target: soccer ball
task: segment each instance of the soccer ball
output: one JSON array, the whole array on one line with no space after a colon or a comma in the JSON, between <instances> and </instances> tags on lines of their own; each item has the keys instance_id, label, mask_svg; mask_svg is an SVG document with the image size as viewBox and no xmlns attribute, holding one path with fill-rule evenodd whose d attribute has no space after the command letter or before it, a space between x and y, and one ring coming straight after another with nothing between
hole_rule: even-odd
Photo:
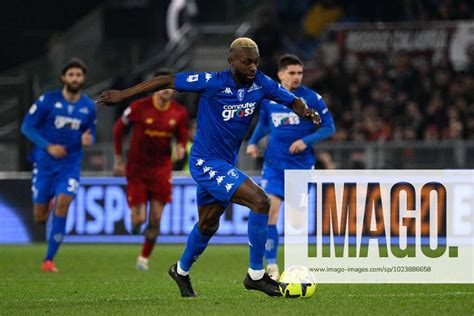
<instances>
[{"instance_id":1,"label":"soccer ball","mask_svg":"<svg viewBox=\"0 0 474 316\"><path fill-rule=\"evenodd\" d=\"M314 276L310 270L306 267L302 266L292 266L287 269L283 272L279 281L280 283L279 287L282 295L287 298L309 298L315 293L316 289L316 284Z\"/></svg>"}]
</instances>

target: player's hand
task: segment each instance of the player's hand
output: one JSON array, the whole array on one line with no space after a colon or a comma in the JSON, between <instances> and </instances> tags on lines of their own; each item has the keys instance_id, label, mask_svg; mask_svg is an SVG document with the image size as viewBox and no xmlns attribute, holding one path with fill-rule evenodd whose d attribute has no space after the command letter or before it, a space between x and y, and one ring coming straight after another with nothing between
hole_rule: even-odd
<instances>
[{"instance_id":1,"label":"player's hand","mask_svg":"<svg viewBox=\"0 0 474 316\"><path fill-rule=\"evenodd\" d=\"M177 160L180 160L184 158L186 153L186 150L182 145L178 144L176 146L175 152Z\"/></svg>"},{"instance_id":2,"label":"player's hand","mask_svg":"<svg viewBox=\"0 0 474 316\"><path fill-rule=\"evenodd\" d=\"M123 162L124 161L117 161L117 159L114 163L113 170L113 175L116 176L125 176L125 166Z\"/></svg>"},{"instance_id":3,"label":"player's hand","mask_svg":"<svg viewBox=\"0 0 474 316\"><path fill-rule=\"evenodd\" d=\"M321 119L319 113L315 111L316 110L310 108L306 108L304 111L304 117L312 121L315 125L319 126L321 123Z\"/></svg>"},{"instance_id":4,"label":"player's hand","mask_svg":"<svg viewBox=\"0 0 474 316\"><path fill-rule=\"evenodd\" d=\"M122 94L122 91L118 90L108 90L103 92L102 92L99 98L96 102L97 104L101 105L110 106L114 106L122 102L124 98Z\"/></svg>"},{"instance_id":5,"label":"player's hand","mask_svg":"<svg viewBox=\"0 0 474 316\"><path fill-rule=\"evenodd\" d=\"M49 144L47 148L47 152L52 156L57 159L65 157L67 154L66 148L62 145L54 144Z\"/></svg>"},{"instance_id":6,"label":"player's hand","mask_svg":"<svg viewBox=\"0 0 474 316\"><path fill-rule=\"evenodd\" d=\"M258 157L259 153L258 147L254 144L249 144L246 149L246 153L252 157L254 159Z\"/></svg>"},{"instance_id":7,"label":"player's hand","mask_svg":"<svg viewBox=\"0 0 474 316\"><path fill-rule=\"evenodd\" d=\"M90 130L88 129L82 134L81 138L81 142L83 146L90 146L92 144L93 140Z\"/></svg>"},{"instance_id":8,"label":"player's hand","mask_svg":"<svg viewBox=\"0 0 474 316\"><path fill-rule=\"evenodd\" d=\"M289 151L291 154L295 154L299 153L303 151L307 148L307 146L302 140L298 140L294 142L290 145Z\"/></svg>"}]
</instances>

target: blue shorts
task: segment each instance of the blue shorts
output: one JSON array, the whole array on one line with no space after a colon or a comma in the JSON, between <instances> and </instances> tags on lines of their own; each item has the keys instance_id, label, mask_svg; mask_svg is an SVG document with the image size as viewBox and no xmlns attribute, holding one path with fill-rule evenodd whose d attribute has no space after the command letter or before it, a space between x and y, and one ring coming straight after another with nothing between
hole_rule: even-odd
<instances>
[{"instance_id":1,"label":"blue shorts","mask_svg":"<svg viewBox=\"0 0 474 316\"><path fill-rule=\"evenodd\" d=\"M284 170L280 170L269 166L266 164L264 164L262 172L262 187L267 194L275 195L284 200Z\"/></svg>"},{"instance_id":2,"label":"blue shorts","mask_svg":"<svg viewBox=\"0 0 474 316\"><path fill-rule=\"evenodd\" d=\"M76 193L79 186L80 168L80 164L57 165L55 166L50 165L45 166L35 163L33 167L32 178L32 192L34 204L44 204L49 202L51 198L60 194L75 196Z\"/></svg>"},{"instance_id":3,"label":"blue shorts","mask_svg":"<svg viewBox=\"0 0 474 316\"><path fill-rule=\"evenodd\" d=\"M262 174L262 187L266 193L277 196L284 200L284 170L278 169L268 164L264 163ZM314 165L312 165L306 169L314 169Z\"/></svg>"},{"instance_id":4,"label":"blue shorts","mask_svg":"<svg viewBox=\"0 0 474 316\"><path fill-rule=\"evenodd\" d=\"M218 203L225 208L229 203L234 193L245 180L248 179L248 176L232 164L222 159L216 158L202 158L191 155L189 168L192 177L197 183L197 202L198 206L202 206L214 203Z\"/></svg>"}]
</instances>

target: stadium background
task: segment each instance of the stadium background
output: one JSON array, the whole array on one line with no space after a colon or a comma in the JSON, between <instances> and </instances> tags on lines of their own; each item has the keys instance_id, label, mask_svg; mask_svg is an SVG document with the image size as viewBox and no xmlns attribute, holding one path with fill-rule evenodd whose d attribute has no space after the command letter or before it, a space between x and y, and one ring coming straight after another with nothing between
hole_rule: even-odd
<instances>
[{"instance_id":1,"label":"stadium background","mask_svg":"<svg viewBox=\"0 0 474 316\"><path fill-rule=\"evenodd\" d=\"M226 57L229 43L237 36L250 36L258 43L262 60L260 69L275 78L278 56L285 52L296 53L305 61L304 83L322 94L335 119L337 132L331 139L315 146L318 157L318 168L385 169L474 168L474 37L473 4L468 1L408 1L386 4L375 1L252 1L171 1L125 0L91 1L64 4L60 1L48 1L49 5L25 2L4 4L2 35L9 50L3 50L0 71L0 219L0 243L25 243L44 240L45 232L33 223L31 211L28 152L31 144L18 132L22 117L31 104L43 91L59 87L58 74L63 63L72 56L80 57L89 65L89 71L85 92L94 97L107 88L125 88L147 78L161 66L176 70L212 71L227 68ZM138 242L141 238L129 236L129 210L125 202L124 179L111 177L113 161L112 126L129 102L116 108L99 107L96 145L86 149L82 168L83 184L69 214L68 223L69 242ZM166 208L162 227L162 242L182 242L196 219L194 184L185 171L175 171L174 202ZM215 242L240 243L246 240L246 217L243 207L230 206L222 220L221 228ZM258 178L263 159L252 160L241 149L238 166ZM177 96L195 118L197 110L197 95L181 93Z\"/></svg>"}]
</instances>

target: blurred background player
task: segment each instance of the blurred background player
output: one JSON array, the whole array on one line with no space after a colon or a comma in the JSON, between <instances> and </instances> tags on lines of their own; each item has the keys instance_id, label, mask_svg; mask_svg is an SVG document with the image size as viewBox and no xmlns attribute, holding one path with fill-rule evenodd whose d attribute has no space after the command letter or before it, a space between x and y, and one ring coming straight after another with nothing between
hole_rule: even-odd
<instances>
[{"instance_id":1,"label":"blurred background player","mask_svg":"<svg viewBox=\"0 0 474 316\"><path fill-rule=\"evenodd\" d=\"M270 278L264 269L263 260L267 235L267 227L270 202L267 194L244 173L236 167L238 151L255 113L262 100L266 98L276 101L291 108L299 115L319 125L320 117L313 109L309 109L302 100L293 95L257 69L259 62L259 52L256 43L248 38L238 38L231 43L228 59L230 69L219 72L189 73L179 73L169 76L159 76L127 89L106 91L101 94L98 104L111 105L120 103L123 99L142 93L173 88L179 91L200 92L196 137L190 153L190 172L197 184L197 199L199 219L188 237L186 248L180 260L169 268L169 274L175 281L179 288L183 297L192 297L196 296L189 277L189 272L192 265L206 248L209 241L219 227L219 220L230 201L250 208L248 223L248 232L250 251L250 261L247 275L244 280L245 289L261 291L271 296L281 296L278 283Z\"/></svg>"},{"instance_id":2,"label":"blurred background player","mask_svg":"<svg viewBox=\"0 0 474 316\"><path fill-rule=\"evenodd\" d=\"M96 110L94 102L82 92L87 70L86 65L79 59L73 57L64 67L61 74L62 90L56 90L45 93L31 106L23 121L21 131L35 146L30 156L33 166L32 188L33 198L33 211L35 220L39 223L45 223L49 215L49 200L55 197L52 227L49 235L47 252L42 267L43 271L58 272L53 260L62 242L65 232L67 214L69 206L73 199L79 186L80 168L82 157L82 146L90 146L95 140Z\"/></svg>"},{"instance_id":3,"label":"blurred background player","mask_svg":"<svg viewBox=\"0 0 474 316\"><path fill-rule=\"evenodd\" d=\"M178 159L182 159L185 155L188 135L188 114L186 108L173 99L175 91L171 89L166 89L135 101L125 110L121 118L116 121L113 132L115 153L114 160L114 174L118 176L126 175L127 181L127 200L131 209L132 225L132 234L139 234L141 226L146 220L147 214L146 209L149 202L149 218L148 225L144 231L145 239L141 253L137 258L136 269L148 271L148 261L160 230L161 216L166 203L171 202L172 194L172 174L171 143L174 136L178 140L175 149L175 154ZM131 126L133 130L126 166L122 157L122 146L127 126ZM155 76L170 75L169 71L159 71Z\"/></svg>"},{"instance_id":4,"label":"blurred background player","mask_svg":"<svg viewBox=\"0 0 474 316\"><path fill-rule=\"evenodd\" d=\"M314 144L330 137L335 133L335 127L333 119L322 98L319 94L300 84L303 78L303 63L296 55L286 54L279 59L279 66L278 77L283 87L305 101L307 105L321 114L321 124L318 130L311 122L301 119L285 106L266 99L261 103L259 121L249 141L246 152L255 159L258 155L257 143L260 139L269 133L269 139L264 159L264 166L262 172L262 187L269 195L271 202L268 225L268 236L265 255L266 257L268 274L275 280L279 280L279 271L277 263L277 254L279 237L276 225L281 204L284 197L284 170L295 169L313 169L316 161L313 148Z\"/></svg>"}]
</instances>

